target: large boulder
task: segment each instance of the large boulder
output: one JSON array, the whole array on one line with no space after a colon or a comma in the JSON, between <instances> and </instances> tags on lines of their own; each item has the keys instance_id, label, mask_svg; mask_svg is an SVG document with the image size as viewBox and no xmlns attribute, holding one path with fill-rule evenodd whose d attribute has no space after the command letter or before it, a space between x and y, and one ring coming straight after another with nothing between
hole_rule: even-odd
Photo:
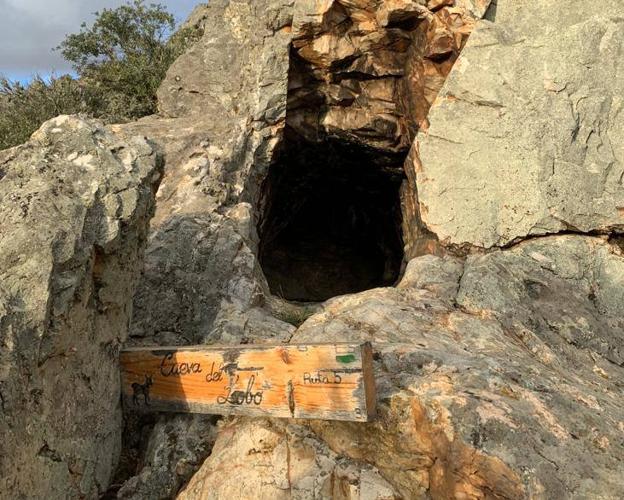
<instances>
[{"instance_id":1,"label":"large boulder","mask_svg":"<svg viewBox=\"0 0 624 500\"><path fill-rule=\"evenodd\" d=\"M122 136L147 135L163 149L166 163L145 258L145 267L135 298L129 345L172 345L253 341L288 341L295 327L272 316L267 309L267 286L258 263L254 205L283 133L286 110L293 0L267 0L248 2L216 0L197 7L185 25L205 34L172 65L158 93L160 114L131 123L110 127ZM124 483L118 494L124 498L152 498L156 491L164 498L173 497L209 453L211 446L197 437L213 435L213 420L194 415L186 419L163 415L155 426L150 419L127 420L124 456L125 474L118 475Z\"/></svg>"},{"instance_id":2,"label":"large boulder","mask_svg":"<svg viewBox=\"0 0 624 500\"><path fill-rule=\"evenodd\" d=\"M587 2L573 0L578 12L561 15L552 1L504 0L394 0L264 0L250 3L221 0L196 9L189 22L205 34L170 70L159 94L161 115L112 128L123 135L144 134L157 140L168 159L143 275L136 298L130 342L135 345L203 343L373 341L380 419L369 424L229 418L216 428L211 418L167 416L128 427L136 474L118 491L122 498L172 497L203 461L181 494L181 498L492 498L621 496L624 416L622 399L624 259L617 238L576 235L536 238L511 247L518 239L554 232L617 233L621 185L615 182L620 166L617 146L620 27L614 2L600 22ZM353 155L351 159L405 179L401 193L407 268L399 285L333 298L296 330L298 305L285 305L271 296L259 262L263 222L272 201L269 168L312 170L336 144ZM543 165L554 159L574 165L544 175ZM402 164L415 133L418 137L402 170ZM294 199L277 229L298 206ZM294 149L311 161L297 163ZM465 43L480 17L475 36ZM450 70L450 80L435 100Z\"/></svg>"},{"instance_id":3,"label":"large boulder","mask_svg":"<svg viewBox=\"0 0 624 500\"><path fill-rule=\"evenodd\" d=\"M162 146L166 160L165 174L157 196L157 207L146 255L145 269L135 298L130 345L288 341L306 313L272 298L258 260L259 239L256 228L265 208L263 189L268 170L285 147L284 129L293 128L306 137L318 136L313 116L326 114L323 132L367 146L380 146L390 156L409 147L408 124L414 121L404 109L409 91L393 92L407 86L419 95L408 108L422 119L473 25L474 18L482 15L490 0L466 0L456 7L449 4L425 6L423 2L325 2L302 0L264 0L250 3L218 0L197 7L185 25L204 35L172 65L158 93L160 114L134 123L112 126L113 131L126 135L144 134ZM123 496L141 498L147 484L160 484L162 495L173 494L184 475L178 475L174 457L168 472L162 467L141 471L123 487ZM341 56L335 45L354 40L352 68L333 69ZM177 438L167 438L172 451L203 424L173 425ZM163 437L162 432L153 432L146 448L160 449ZM336 15L350 18L355 27L345 34ZM141 433L142 422L132 423L127 435ZM403 156L392 157L400 176ZM128 454L136 457L142 453L138 443ZM195 461L203 459L206 453L200 446ZM334 78L344 82L331 85L321 83ZM309 94L319 94L327 106ZM145 422L148 434L152 422Z\"/></svg>"},{"instance_id":4,"label":"large boulder","mask_svg":"<svg viewBox=\"0 0 624 500\"><path fill-rule=\"evenodd\" d=\"M0 444L0 498L95 498L106 489L119 459L122 432L118 354L127 337L135 285L142 267L142 259L163 161L155 148L142 137L121 140L96 123L65 115L46 122L27 144L0 153Z\"/></svg>"},{"instance_id":5,"label":"large boulder","mask_svg":"<svg viewBox=\"0 0 624 500\"><path fill-rule=\"evenodd\" d=\"M554 1L520 2L500 0L492 17L497 22L483 21L479 23L429 115L431 127L419 134L416 143L420 156L408 167L415 172L422 221L444 244L486 247L504 246L528 236L563 232L604 233L624 231L624 115L621 111L624 88L624 27L621 21L624 10L622 2L609 2L597 11L590 3L578 1L562 10Z\"/></svg>"},{"instance_id":6,"label":"large boulder","mask_svg":"<svg viewBox=\"0 0 624 500\"><path fill-rule=\"evenodd\" d=\"M317 421L301 424L267 424L246 419L232 420L216 441L215 451L192 480L181 498L200 498L212 491L226 496L246 491L244 477L257 487L254 498L330 498L331 485L344 481L341 464L347 463L360 473L350 477L352 489L346 488L332 498L618 498L624 491L624 403L622 392L624 341L624 257L620 248L602 239L578 236L559 236L523 243L512 249L463 259L426 256L411 261L402 282L395 288L376 289L327 301L322 312L308 319L297 331L292 341L372 341L376 350L375 375L378 392L379 418L371 424ZM365 491L367 477L375 477L386 487ZM227 474L223 464L235 465L237 474Z\"/></svg>"},{"instance_id":7,"label":"large boulder","mask_svg":"<svg viewBox=\"0 0 624 500\"><path fill-rule=\"evenodd\" d=\"M157 209L146 257L146 269L137 294L132 332L133 341L146 344L163 343L239 342L257 329L272 326L274 336L279 339L289 338L291 331L289 325L274 324L261 313L266 285L255 256L255 220L251 202L255 201L282 134L285 122L293 0L266 0L251 3L217 0L198 7L186 24L205 34L172 65L158 93L160 114L130 124L114 126L114 130L127 135L145 134L159 144L165 153L166 163L164 178L157 196ZM235 324L222 321L224 317L241 317Z\"/></svg>"}]
</instances>

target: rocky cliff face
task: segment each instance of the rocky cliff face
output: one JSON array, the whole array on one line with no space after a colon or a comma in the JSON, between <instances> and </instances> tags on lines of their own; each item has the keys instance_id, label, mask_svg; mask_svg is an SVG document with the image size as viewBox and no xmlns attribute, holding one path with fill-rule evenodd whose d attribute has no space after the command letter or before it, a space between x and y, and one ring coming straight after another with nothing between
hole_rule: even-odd
<instances>
[{"instance_id":1,"label":"rocky cliff face","mask_svg":"<svg viewBox=\"0 0 624 500\"><path fill-rule=\"evenodd\" d=\"M159 94L161 112L167 117L148 118L133 124L115 127L116 131L130 135L141 133L156 140L164 150L167 166L157 198L157 208L149 247L147 251L145 275L136 298L132 337L147 342L182 343L212 341L239 341L257 327L268 335L272 331L277 340L287 339L291 329L273 325L274 321L262 311L264 280L257 262L253 204L280 140L285 115L292 1L279 1L258 3L215 1L197 9L190 20L205 31L205 36L172 66Z\"/></svg>"},{"instance_id":2,"label":"rocky cliff face","mask_svg":"<svg viewBox=\"0 0 624 500\"><path fill-rule=\"evenodd\" d=\"M95 498L107 488L116 467L121 447L121 418L118 353L127 336L135 283L139 273L162 162L154 146L139 136L125 141L104 130L99 124L65 116L46 122L27 144L0 153L0 444L0 498Z\"/></svg>"},{"instance_id":3,"label":"rocky cliff face","mask_svg":"<svg viewBox=\"0 0 624 500\"><path fill-rule=\"evenodd\" d=\"M460 498L619 498L624 494L624 322L624 243L621 96L622 7L618 0L606 0L600 10L581 0L562 6L551 0L216 0L198 7L187 22L204 30L204 36L172 66L159 93L160 115L110 128L119 142L137 145L135 135L150 137L163 151L166 164L137 293L128 343L134 345L213 343L371 341L374 347L379 419L369 424L171 415L148 418L126 417L122 463L109 494L122 498L335 498L339 499ZM108 421L106 458L117 454L118 413ZM36 450L66 474L58 441ZM130 239L114 251L136 255L139 240ZM96 479L102 486L111 473L109 466ZM68 356L52 356L43 366L63 361ZM68 148L84 150L67 134ZM80 486L87 497L98 487ZM92 385L106 379L89 375Z\"/></svg>"},{"instance_id":4,"label":"rocky cliff face","mask_svg":"<svg viewBox=\"0 0 624 500\"><path fill-rule=\"evenodd\" d=\"M372 341L378 351L376 374L380 417L372 424L321 422L282 424L268 421L232 420L220 432L214 450L180 498L401 498L613 498L622 488L622 362L624 330L621 318L624 256L602 239L573 236L557 236L523 243L513 249L467 258L425 256L411 260L402 282L395 288L385 288L333 299L298 329L292 341ZM245 482L224 475L223 465L245 471Z\"/></svg>"},{"instance_id":5,"label":"rocky cliff face","mask_svg":"<svg viewBox=\"0 0 624 500\"><path fill-rule=\"evenodd\" d=\"M238 2L213 2L197 9L188 21L204 29L205 36L173 65L159 93L161 116L114 128L121 133L143 133L163 146L168 164L159 194L152 241L147 253L146 272L136 299L132 337L149 342L173 343L239 340L252 337L288 339L293 329L265 315L269 287L274 295L313 300L396 281L402 262L401 201L398 193L404 181L403 163L417 122L408 113L426 114L429 104L425 98L410 107L403 102L426 89L430 102L443 81L426 75L447 73L477 16L484 13L485 4L431 5L431 10L415 2L390 2L381 10L380 2L281 2L248 5ZM324 236L327 231L342 232L342 226L331 228L295 216L311 212L313 220L322 219L320 206L329 198L362 221L373 220L389 229L364 236L380 242L372 257L366 257L357 267L371 271L357 277L347 266L360 255L345 243L334 249ZM299 255L304 264L289 271L283 253ZM306 255L326 251L326 259L305 268ZM448 50L433 56L433 47L444 36L450 37ZM321 296L296 288L293 284L310 281ZM334 127L327 124L341 112L353 117ZM375 195L386 202L370 209L365 197ZM354 176L359 177L365 172L364 186L352 187ZM350 50L346 55L336 48L347 40ZM394 26L385 17L404 20L404 25ZM349 97L336 102L331 95L350 93ZM403 37L401 53L395 46L397 36ZM309 237L296 233L300 227L308 228ZM392 71L386 67L391 54L394 61ZM318 279L336 268L330 279ZM303 242L296 249L289 244L294 240ZM392 211L390 223L380 220ZM287 243L279 240L277 234L286 234ZM288 164L302 165L295 169L282 168ZM409 192L402 199L410 205ZM298 278L284 281L284 275Z\"/></svg>"},{"instance_id":6,"label":"rocky cliff face","mask_svg":"<svg viewBox=\"0 0 624 500\"><path fill-rule=\"evenodd\" d=\"M515 11L505 2L499 2L494 23L482 22L464 50L460 61L430 113L432 127L418 138L420 161L414 163L424 224L448 245L470 245L488 248L507 245L530 236L563 232L606 234L623 231L624 226L623 154L621 137L624 130L624 118L622 114L624 30L621 21L621 7L603 10L599 17L589 5L578 2L574 7L574 14L550 16L533 24L516 23Z\"/></svg>"},{"instance_id":7,"label":"rocky cliff face","mask_svg":"<svg viewBox=\"0 0 624 500\"><path fill-rule=\"evenodd\" d=\"M622 397L624 261L620 242L622 192L618 101L621 6L614 4L600 17L581 1L565 14L554 2L468 1L302 1L268 2L214 2L197 10L190 21L205 26L204 39L173 66L161 91L162 111L171 118L154 118L123 128L145 130L166 146L168 164L137 307L132 342L373 341L380 416L373 424L226 419L215 428L212 421L159 419L159 427L170 425L165 442L161 429L151 433L145 467L119 491L123 498L149 498L155 483L163 496L172 496L209 454L179 498L557 498L616 497L622 493L624 406ZM212 447L194 452L183 442L203 432ZM340 295L320 305L290 305L278 297L314 302ZM170 449L168 461L148 451Z\"/></svg>"}]
</instances>

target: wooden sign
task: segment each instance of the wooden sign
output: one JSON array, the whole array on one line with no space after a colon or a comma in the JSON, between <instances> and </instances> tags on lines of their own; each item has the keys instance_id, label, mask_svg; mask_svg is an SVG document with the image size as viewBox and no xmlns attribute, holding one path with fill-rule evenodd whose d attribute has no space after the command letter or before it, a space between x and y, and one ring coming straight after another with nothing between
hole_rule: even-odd
<instances>
[{"instance_id":1,"label":"wooden sign","mask_svg":"<svg viewBox=\"0 0 624 500\"><path fill-rule=\"evenodd\" d=\"M126 349L121 353L123 398L126 409L135 411L163 411L260 416L359 421L370 421L375 415L375 390L372 369L372 352L370 343L362 344L318 344L269 346L265 345L172 347Z\"/></svg>"}]
</instances>

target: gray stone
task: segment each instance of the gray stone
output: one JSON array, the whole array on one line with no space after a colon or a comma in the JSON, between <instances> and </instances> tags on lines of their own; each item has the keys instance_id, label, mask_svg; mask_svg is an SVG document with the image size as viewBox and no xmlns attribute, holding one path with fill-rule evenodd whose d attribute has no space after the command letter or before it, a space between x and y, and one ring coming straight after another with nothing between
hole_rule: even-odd
<instances>
[{"instance_id":1,"label":"gray stone","mask_svg":"<svg viewBox=\"0 0 624 500\"><path fill-rule=\"evenodd\" d=\"M619 497L624 493L623 404L622 387L624 256L613 240L582 236L538 237L504 250L472 248L506 246L527 236L562 231L620 231L621 155L618 144L621 24L615 17L594 17L587 2L571 2L580 12L561 14L552 1L518 2L523 11L501 0L486 15L502 24L481 23L430 116L430 129L418 137L422 162L407 172L411 189L403 189L404 233L413 255L425 249L441 253L412 260L396 288L381 288L334 298L319 306L288 305L270 296L258 262L256 225L265 203L258 193L282 142L288 105L290 126L316 140L325 133L339 141L403 151L408 131L427 126L426 114L475 20L486 13L490 0L428 2L431 12L415 7L426 2L384 1L389 29L380 30L376 11L380 3L371 0L263 2L215 1L195 11L189 23L205 28L204 37L172 66L159 93L161 115L112 128L123 135L146 134L163 147L167 162L141 284L136 299L131 344L373 341L380 418L369 424L229 418L220 426L212 452L181 493L180 498L556 498ZM163 416L146 439L145 466L122 486L120 497L141 499L173 495L211 448L215 430L211 420ZM447 245L465 245L468 258L446 256L443 248L423 242L420 220ZM300 74L289 63L290 38L310 73ZM407 40L400 28L423 16ZM398 41L410 53L388 51Z\"/></svg>"},{"instance_id":2,"label":"gray stone","mask_svg":"<svg viewBox=\"0 0 624 500\"><path fill-rule=\"evenodd\" d=\"M552 26L565 28L585 21L592 16L621 15L622 11L622 3L618 0L601 0L600 9L596 9L596 5L584 0L570 0L566 2L565 8L561 8L561 4L555 0L494 0L496 7L489 17L497 23L505 25L526 33L540 33ZM458 0L477 3L481 0Z\"/></svg>"},{"instance_id":3,"label":"gray stone","mask_svg":"<svg viewBox=\"0 0 624 500\"><path fill-rule=\"evenodd\" d=\"M163 150L166 162L164 177L157 195L157 208L146 253L145 268L136 293L129 345L177 345L207 343L274 342L288 341L294 330L293 326L272 316L265 308L268 288L256 258L255 214L251 205L257 203L260 187L283 133L286 109L292 0L265 0L250 2L216 0L196 8L187 24L204 30L204 36L171 66L158 94L161 115L110 128L125 136L143 134L154 140ZM181 420L174 416L163 416L161 422L145 437L150 449L169 459L161 460L147 454L144 458L149 464L125 482L119 494L124 498L146 499L159 490L164 497L174 496L181 485L209 451L211 443L203 445L193 460L185 460L185 475L177 474L178 457L188 456L188 443L201 443L197 436L211 435L212 423L203 419ZM129 433L140 432L144 423L130 423Z\"/></svg>"},{"instance_id":4,"label":"gray stone","mask_svg":"<svg viewBox=\"0 0 624 500\"><path fill-rule=\"evenodd\" d=\"M133 292L141 267L149 220L153 214L154 196L161 174L161 158L152 145L138 136L125 141L105 131L99 124L63 115L45 123L26 144L0 153L0 360L0 498L95 498L106 489L115 469L121 446L121 416L118 353L127 336Z\"/></svg>"},{"instance_id":5,"label":"gray stone","mask_svg":"<svg viewBox=\"0 0 624 500\"><path fill-rule=\"evenodd\" d=\"M569 345L593 351L617 366L624 366L624 271L620 254L599 239L562 236L555 239L539 239L522 243L516 246L513 252L497 252L484 256L469 256L461 283L461 291L457 299L458 303L467 310L492 310L505 327L513 328L521 325L534 331L550 349L565 351ZM553 300L554 297L561 298L559 302Z\"/></svg>"},{"instance_id":6,"label":"gray stone","mask_svg":"<svg viewBox=\"0 0 624 500\"><path fill-rule=\"evenodd\" d=\"M307 426L263 419L232 419L221 427L219 435L211 456L177 498L181 500L192 500L200 498L252 498L260 500L277 500L281 499L312 500L320 498L330 498L360 500L393 500L398 498L396 492L375 467L359 463L335 453ZM219 473L214 472L225 464L226 468Z\"/></svg>"},{"instance_id":7,"label":"gray stone","mask_svg":"<svg viewBox=\"0 0 624 500\"><path fill-rule=\"evenodd\" d=\"M284 57L290 38L288 29L292 23L292 10L293 0L266 0L252 3L226 0L214 0L198 8L193 13L191 23L200 24L205 33L203 37L174 62L158 92L159 111L165 116L178 117L193 115L203 115L214 121L255 120L263 122L274 122L285 114L285 99L280 97L286 90L286 80L284 76Z\"/></svg>"},{"instance_id":8,"label":"gray stone","mask_svg":"<svg viewBox=\"0 0 624 500\"><path fill-rule=\"evenodd\" d=\"M624 256L619 248L597 237L555 236L526 242L508 250L468 258L463 266L457 259L426 256L410 262L404 281L396 288L377 289L328 301L321 312L308 319L296 332L292 342L372 341L377 353L375 367L379 416L372 424L317 421L306 422L320 443L337 454L325 454L325 469L336 467L342 458L350 460L361 473L371 467L396 498L451 498L464 497L525 498L615 498L624 494L624 448L621 437L624 427L623 369L624 327L622 317L624 278ZM216 487L216 499L242 491L240 477L250 477L252 485L268 479L261 471L278 471L282 479L299 468L284 463L285 451L274 450L260 455L246 453L259 435L254 420L240 419L229 424L226 435L219 435L216 451L193 478L184 498L201 498L200 492ZM273 484L263 497L298 498L285 484ZM325 477L320 469L306 468L306 481L296 474L297 484L320 484ZM271 442L288 442L289 428L277 422L271 425ZM224 476L219 466L236 462L236 476ZM312 485L304 498L315 498ZM363 485L361 475L352 484Z\"/></svg>"},{"instance_id":9,"label":"gray stone","mask_svg":"<svg viewBox=\"0 0 624 500\"><path fill-rule=\"evenodd\" d=\"M403 276L397 287L401 289L408 288L414 288L425 289L433 292L439 297L451 301L455 300L459 286L459 281L458 276L462 274L464 263L460 258L454 259L450 257L443 259L432 255L428 255L420 258L411 260L407 265Z\"/></svg>"},{"instance_id":10,"label":"gray stone","mask_svg":"<svg viewBox=\"0 0 624 500\"><path fill-rule=\"evenodd\" d=\"M497 0L455 0L453 3L458 7L467 11L474 16L475 19L479 19L483 17L490 6L491 3L496 3Z\"/></svg>"},{"instance_id":11,"label":"gray stone","mask_svg":"<svg viewBox=\"0 0 624 500\"><path fill-rule=\"evenodd\" d=\"M188 22L204 29L204 36L172 65L158 93L161 116L148 117L135 123L113 126L114 131L129 135L140 133L151 138L163 148L166 160L165 174L157 198L157 208L146 258L146 268L135 300L132 336L140 344L168 343L239 342L253 337L268 325L275 340L289 338L292 327L261 313L267 287L256 257L255 214L250 205L257 202L261 184L283 132L286 106L292 0L265 0L253 3L218 0L197 8Z\"/></svg>"},{"instance_id":12,"label":"gray stone","mask_svg":"<svg viewBox=\"0 0 624 500\"><path fill-rule=\"evenodd\" d=\"M217 327L218 319L224 308L233 321L237 310L242 313L246 307L261 304L262 292L258 282L255 258L229 219L218 214L208 214L202 215L172 217L151 235L144 276L135 299L136 312L132 328L133 337L143 338L152 343L166 332L175 334L177 344L196 344L211 341L232 341L232 334L226 335ZM239 340L245 336L241 329L233 338Z\"/></svg>"},{"instance_id":13,"label":"gray stone","mask_svg":"<svg viewBox=\"0 0 624 500\"><path fill-rule=\"evenodd\" d=\"M544 0L533 2L520 15L516 3L499 0L495 23L480 21L429 115L430 127L416 138L421 160L412 166L416 171L421 214L424 224L447 245L471 245L488 248L505 245L528 236L568 231L581 232L621 232L624 228L624 189L621 182L624 172L624 116L621 112L624 89L624 68L622 64L624 29L620 16L624 13L620 1L610 10L601 8L599 15L588 2L574 2L580 7L560 9L555 2ZM529 24L522 21L526 12L534 22Z\"/></svg>"},{"instance_id":14,"label":"gray stone","mask_svg":"<svg viewBox=\"0 0 624 500\"><path fill-rule=\"evenodd\" d=\"M147 443L134 443L140 445L144 445L145 449L141 455L142 465L139 473L124 483L117 493L117 499L165 499L174 498L181 486L185 484L210 453L216 438L217 428L214 424L216 417L203 415L169 415L161 416L150 433ZM126 436L126 440L129 441L133 438Z\"/></svg>"}]
</instances>

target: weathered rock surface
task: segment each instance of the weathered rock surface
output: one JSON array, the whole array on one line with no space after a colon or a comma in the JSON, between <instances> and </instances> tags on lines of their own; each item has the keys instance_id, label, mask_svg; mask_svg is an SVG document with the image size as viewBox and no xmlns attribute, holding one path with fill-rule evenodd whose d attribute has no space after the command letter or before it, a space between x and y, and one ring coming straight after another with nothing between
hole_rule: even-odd
<instances>
[{"instance_id":1,"label":"weathered rock surface","mask_svg":"<svg viewBox=\"0 0 624 500\"><path fill-rule=\"evenodd\" d=\"M423 0L368 0L352 2L300 0L295 3L293 31L293 60L289 85L288 126L312 143L333 138L378 150L377 162L384 163L384 155L406 153L416 130L425 123L428 110L477 19L483 15L490 0L455 2L427 2Z\"/></svg>"},{"instance_id":2,"label":"weathered rock surface","mask_svg":"<svg viewBox=\"0 0 624 500\"><path fill-rule=\"evenodd\" d=\"M196 9L187 24L205 31L204 36L172 65L159 92L160 115L112 128L123 135L145 134L163 149L166 162L165 172L157 197L157 206L145 258L145 268L135 297L130 345L171 345L209 343L237 343L251 341L287 341L295 330L292 325L273 317L267 307L267 286L256 257L255 216L252 206L257 201L262 181L275 154L284 126L286 106L293 0L268 0L249 2L215 0ZM212 435L212 422L194 415L183 421L165 415L160 424L150 432L148 423L132 423L126 433L148 432L143 442L127 442L126 455L140 455L138 460L126 456L136 475L125 483L119 493L124 498L150 498L155 491L163 498L171 498L188 478L190 464L199 465L210 451L210 445L186 446L197 441L197 435ZM146 450L162 450L165 461L148 456Z\"/></svg>"},{"instance_id":3,"label":"weathered rock surface","mask_svg":"<svg viewBox=\"0 0 624 500\"><path fill-rule=\"evenodd\" d=\"M274 163L283 144L284 126L293 127L299 114L299 83L306 97L326 80L337 79L337 88L347 85L351 74L358 85L377 85L381 93L341 103L339 107L379 123L379 116L397 114L402 132L398 139L383 128L376 137L382 142L399 140L404 150L409 143L406 124L410 123L399 102L406 93L393 94L398 79L404 82L423 69L409 66L414 63L445 65L436 74L445 74L465 41L475 16L481 15L488 1L426 6L420 2L361 2L349 3L276 0L249 3L220 0L197 8L186 23L204 31L204 36L171 67L158 95L161 115L112 128L117 132L130 135L141 133L156 141L164 150L167 167L157 198L158 204L146 257L146 269L135 300L132 338L139 343L192 343L251 339L261 330L266 330L257 339L288 340L293 329L263 312L266 308L268 288L258 262L258 236L255 229L264 204L261 191L269 166ZM407 53L398 53L390 40L403 32L414 52L424 50L441 37L440 29L454 40L446 56L430 58L419 52L407 62ZM336 69L340 57L334 44L358 38L350 61L358 67L349 71ZM417 21L418 30L411 26L381 27L378 16L387 15ZM335 107L322 90L323 106L308 98L304 109L329 115ZM377 74L369 60L388 65L390 56L398 58L399 74ZM431 101L443 82L424 84L419 80L407 86L415 92L427 92ZM349 19L350 30L345 34L338 28L334 10ZM424 98L423 103L409 107L425 117L429 103ZM303 53L314 82L310 83L306 72L299 74ZM338 128L358 142L357 137L346 129L357 121L350 119ZM291 55L290 45L293 38L298 55ZM320 43L324 36L333 41L327 45ZM375 140L368 138L362 144L370 146ZM395 111L381 111L390 105ZM402 159L395 166L400 172ZM385 153L395 152L389 145Z\"/></svg>"},{"instance_id":4,"label":"weathered rock surface","mask_svg":"<svg viewBox=\"0 0 624 500\"><path fill-rule=\"evenodd\" d=\"M277 323L267 314L262 314L266 285L255 256L255 219L250 203L256 202L261 182L272 160L284 126L293 0L268 0L250 3L221 0L197 8L189 21L205 31L204 36L172 65L159 92L159 107L165 118L157 116L113 128L125 134L142 133L156 141L165 151L166 170L157 198L157 209L146 257L146 268L135 302L132 337L142 343L199 343L209 341L238 342L253 335L253 331L270 326L277 341L287 339L293 331L290 325Z\"/></svg>"},{"instance_id":5,"label":"weathered rock surface","mask_svg":"<svg viewBox=\"0 0 624 500\"><path fill-rule=\"evenodd\" d=\"M570 0L566 5L570 8L562 9L556 1L548 0L541 0L537 1L531 0L497 0L489 16L490 20L503 25L511 26L515 29L526 31L532 29L535 33L549 26L555 25L564 28L586 21L590 17L597 15L596 9L583 0ZM617 15L621 13L622 5L618 0L602 0L600 7L601 12Z\"/></svg>"},{"instance_id":6,"label":"weathered rock surface","mask_svg":"<svg viewBox=\"0 0 624 500\"><path fill-rule=\"evenodd\" d=\"M124 436L126 447L133 446L141 452L141 467L137 475L126 481L117 493L117 498L123 499L128 498L160 499L172 498L181 486L185 484L199 467L214 445L217 428L214 424L215 420L214 416L180 415L164 415L159 417L153 428L146 427L149 433L149 439L142 433ZM133 426L128 426L130 430L134 430Z\"/></svg>"},{"instance_id":7,"label":"weathered rock surface","mask_svg":"<svg viewBox=\"0 0 624 500\"><path fill-rule=\"evenodd\" d=\"M300 121L310 127L302 135L320 137L308 117L346 112L352 117L335 125L335 133L366 146L376 145L390 155L409 145L408 118L400 101L411 93L394 91L402 84L414 92L427 92L428 97L409 107L423 117L459 51L473 23L473 16L481 15L487 2L435 5L429 10L418 2L386 2L359 2L351 3L269 0L251 4L221 0L197 8L187 23L204 31L204 36L171 67L158 95L162 115L115 127L115 131L132 135L140 132L157 142L165 152L167 168L157 198L158 204L146 257L146 269L135 302L132 338L139 343L234 342L249 338L287 340L293 329L263 312L268 288L258 262L256 226L262 207L261 190L268 169L282 148L284 126L301 131ZM380 9L392 16L402 16L418 22L418 27L379 27ZM445 56L428 58L425 53L444 32L454 40ZM356 44L348 60L358 67L347 71L338 64L340 57L336 44L345 43ZM335 105L330 87L342 94L350 82L368 89L354 91L352 98ZM426 83L422 64L436 65L437 83ZM377 65L386 65L397 57L397 73L377 73ZM352 26L347 34L340 29L336 11ZM397 52L393 40L398 36L406 38L405 50ZM370 135L375 126L392 116L393 124ZM359 120L362 116L362 133L351 130ZM402 158L393 159L400 174ZM292 38L298 55L289 53ZM416 53L408 62L407 46ZM330 79L338 83L325 86Z\"/></svg>"},{"instance_id":8,"label":"weathered rock surface","mask_svg":"<svg viewBox=\"0 0 624 500\"><path fill-rule=\"evenodd\" d=\"M229 342L303 342L371 340L375 345L380 418L371 424L232 419L219 426L212 453L181 494L181 498L617 498L624 492L623 473L624 258L615 238L563 235L533 239L504 250L495 249L529 236L562 231L619 232L621 153L618 145L621 25L616 4L599 20L587 2L572 1L579 11L562 14L552 1L455 0L220 1L198 8L188 22L204 29L204 37L172 67L159 93L161 115L112 129L125 135L144 134L163 147L167 162L143 276L136 298L131 342L136 345ZM400 285L334 298L296 330L300 308L272 298L258 261L262 217L267 211L266 173L293 150L308 152L311 159L330 158L313 149L339 146L382 171L402 176L401 164L417 131L419 147L410 150L401 197L406 256L439 253L411 260ZM162 416L152 431L144 421L139 425L150 437L135 438L136 474L118 492L124 498L172 497L209 453L216 431L210 418ZM426 115L464 45L465 51L430 114ZM465 43L477 19L487 14L488 22L479 22L475 37ZM460 244L467 258L448 255ZM291 168L306 168L311 162L294 162Z\"/></svg>"},{"instance_id":9,"label":"weathered rock surface","mask_svg":"<svg viewBox=\"0 0 624 500\"><path fill-rule=\"evenodd\" d=\"M273 499L330 498L395 499L392 487L374 467L356 462L334 452L307 426L266 419L231 420L220 428L219 441L213 449L211 458L178 497L182 500L192 500L200 498L240 498ZM205 468L213 466L209 476L205 477ZM241 469L243 474L234 471Z\"/></svg>"},{"instance_id":10,"label":"weathered rock surface","mask_svg":"<svg viewBox=\"0 0 624 500\"><path fill-rule=\"evenodd\" d=\"M372 341L378 353L376 373L380 417L368 425L315 421L300 425L234 420L220 433L213 453L193 479L181 498L199 498L217 491L216 499L256 490L255 498L327 498L366 498L616 498L624 492L624 412L623 383L624 326L623 322L624 258L620 249L601 239L576 236L559 236L526 242L506 251L462 259L426 256L411 261L401 285L333 299L298 329L292 341ZM350 478L353 489L327 490L332 481L340 481L340 463L348 462L362 475ZM365 496L365 475L377 477L386 488ZM227 473L235 463L236 475Z\"/></svg>"},{"instance_id":11,"label":"weathered rock surface","mask_svg":"<svg viewBox=\"0 0 624 500\"><path fill-rule=\"evenodd\" d=\"M26 145L0 152L0 498L96 498L106 488L116 466L121 446L121 418L118 355L122 343L126 341L135 284L142 267L142 257L162 166L161 157L150 143L138 136L123 141L94 122L63 116L46 122Z\"/></svg>"},{"instance_id":12,"label":"weathered rock surface","mask_svg":"<svg viewBox=\"0 0 624 500\"><path fill-rule=\"evenodd\" d=\"M411 167L416 173L421 216L427 228L438 236L444 244L490 247L506 245L528 236L562 232L620 232L624 230L624 117L621 97L624 92L624 25L621 21L624 9L620 2L611 2L611 9L601 6L600 14L588 3L576 2L568 9L560 9L554 1L543 0L536 2L498 2L494 24L485 20L479 23L429 115L430 128L420 133L417 140L420 156Z\"/></svg>"}]
</instances>

